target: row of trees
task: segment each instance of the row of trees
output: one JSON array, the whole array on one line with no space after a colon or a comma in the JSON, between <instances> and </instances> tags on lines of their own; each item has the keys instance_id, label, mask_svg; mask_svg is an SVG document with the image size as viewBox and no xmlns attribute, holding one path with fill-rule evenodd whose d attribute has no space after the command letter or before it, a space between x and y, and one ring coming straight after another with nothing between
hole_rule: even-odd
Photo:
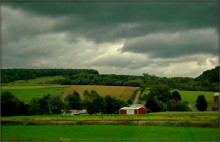
<instances>
[{"instance_id":1,"label":"row of trees","mask_svg":"<svg viewBox=\"0 0 220 142\"><path fill-rule=\"evenodd\" d=\"M99 85L122 86L136 86L146 88L144 87L149 87L153 85L166 85L172 88L177 88L181 90L198 90L215 91L219 91L219 66L212 70L206 71L203 74L196 78L182 77L172 77L174 78L158 77L154 75L143 74L143 76L121 75L117 75L113 74L107 75L99 74L98 70L86 69L1 69L1 76L2 74L1 83L7 83L12 82L16 80L22 80L33 79L38 77L51 76L63 76L66 78L57 80L49 83L68 85Z\"/></svg>"},{"instance_id":2,"label":"row of trees","mask_svg":"<svg viewBox=\"0 0 220 142\"><path fill-rule=\"evenodd\" d=\"M104 97L100 96L96 91L85 91L84 94L84 99L82 100L78 92L74 91L73 93L67 96L63 99L62 95L44 95L43 97L39 98L34 98L28 103L30 104L26 104L18 99L12 94L9 92L3 92L1 95L1 110L2 108L1 115L3 116L24 115L33 115L54 114L60 114L62 109L63 110L78 109L78 110L83 109L87 109L88 113L91 114L101 113L108 114L118 113L118 110L122 107L128 105L125 102L109 95Z\"/></svg>"},{"instance_id":3,"label":"row of trees","mask_svg":"<svg viewBox=\"0 0 220 142\"><path fill-rule=\"evenodd\" d=\"M146 103L145 105L147 109L148 107L148 111L152 112L167 111L190 111L192 110L192 106L189 105L188 102L182 100L180 93L177 91L173 91L171 94L169 87L167 86L152 86L154 87L150 88L150 91L148 95L144 95L146 96ZM196 105L195 105L198 110L203 111L207 109L207 102L204 95L199 95L196 101Z\"/></svg>"}]
</instances>

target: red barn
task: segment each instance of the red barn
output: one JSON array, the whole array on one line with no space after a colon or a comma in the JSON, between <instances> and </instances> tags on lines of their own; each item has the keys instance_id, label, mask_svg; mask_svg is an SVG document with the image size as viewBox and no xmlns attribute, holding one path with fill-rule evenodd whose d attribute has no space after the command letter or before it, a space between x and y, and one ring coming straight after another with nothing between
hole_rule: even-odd
<instances>
[{"instance_id":1,"label":"red barn","mask_svg":"<svg viewBox=\"0 0 220 142\"><path fill-rule=\"evenodd\" d=\"M147 112L147 110L144 105L138 104L133 104L135 105L131 105L130 107L124 107L119 110L119 114L146 114Z\"/></svg>"}]
</instances>

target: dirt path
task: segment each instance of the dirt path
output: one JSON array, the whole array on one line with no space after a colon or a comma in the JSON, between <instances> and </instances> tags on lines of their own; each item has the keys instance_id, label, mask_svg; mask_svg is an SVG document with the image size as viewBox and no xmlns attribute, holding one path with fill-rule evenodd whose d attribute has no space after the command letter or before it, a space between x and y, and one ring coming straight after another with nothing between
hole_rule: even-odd
<instances>
[{"instance_id":1,"label":"dirt path","mask_svg":"<svg viewBox=\"0 0 220 142\"><path fill-rule=\"evenodd\" d=\"M140 91L138 91L133 102L133 104L137 104L140 96Z\"/></svg>"}]
</instances>

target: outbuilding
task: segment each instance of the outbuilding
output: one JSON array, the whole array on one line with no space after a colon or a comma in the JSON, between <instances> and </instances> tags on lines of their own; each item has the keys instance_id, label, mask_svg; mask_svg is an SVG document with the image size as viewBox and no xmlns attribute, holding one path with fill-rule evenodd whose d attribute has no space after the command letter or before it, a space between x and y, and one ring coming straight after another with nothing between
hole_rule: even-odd
<instances>
[{"instance_id":1,"label":"outbuilding","mask_svg":"<svg viewBox=\"0 0 220 142\"><path fill-rule=\"evenodd\" d=\"M144 105L140 104L134 104L129 107L124 107L119 110L119 114L146 114L147 112L147 110Z\"/></svg>"},{"instance_id":2,"label":"outbuilding","mask_svg":"<svg viewBox=\"0 0 220 142\"><path fill-rule=\"evenodd\" d=\"M219 100L220 94L219 93L215 93L214 96L214 102L212 108L213 111L219 111Z\"/></svg>"}]
</instances>

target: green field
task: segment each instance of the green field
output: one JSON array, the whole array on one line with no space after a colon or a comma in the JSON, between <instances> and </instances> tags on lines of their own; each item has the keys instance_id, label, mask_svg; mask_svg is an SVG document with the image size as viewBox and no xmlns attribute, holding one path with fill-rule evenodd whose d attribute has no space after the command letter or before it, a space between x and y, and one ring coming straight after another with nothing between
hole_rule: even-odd
<instances>
[{"instance_id":1,"label":"green field","mask_svg":"<svg viewBox=\"0 0 220 142\"><path fill-rule=\"evenodd\" d=\"M8 141L13 140L31 141L36 140L41 141L48 140L52 141L59 140L72 140L70 141L79 140L99 140L103 141L118 140L131 140L135 141L139 140L148 141L160 141L164 140L169 141L219 141L219 130L216 128L208 128L186 127L172 127L150 126L118 125L32 125L28 126L20 125L10 125L8 126L2 126L2 140Z\"/></svg>"},{"instance_id":2,"label":"green field","mask_svg":"<svg viewBox=\"0 0 220 142\"><path fill-rule=\"evenodd\" d=\"M50 84L55 81L65 79L65 77L61 76L49 76L45 77L39 77L34 79L24 80L19 80L9 83L5 84L8 85L41 85Z\"/></svg>"},{"instance_id":3,"label":"green field","mask_svg":"<svg viewBox=\"0 0 220 142\"><path fill-rule=\"evenodd\" d=\"M41 97L44 95L50 94L53 95L57 95L63 93L64 95L65 96L71 94L75 90L80 93L80 94L83 99L83 94L85 90L92 91L90 90L94 90L96 91L102 96L110 95L122 100L126 101L130 98L133 93L137 88L138 87L133 87L113 86L107 86L87 85L40 85L42 86L36 85L31 86L5 85L7 86L2 86L2 91L8 91L15 95L17 98L27 103L33 98L36 97Z\"/></svg>"},{"instance_id":4,"label":"green field","mask_svg":"<svg viewBox=\"0 0 220 142\"><path fill-rule=\"evenodd\" d=\"M64 86L58 85L60 86L53 85L55 86L49 85L45 86L2 86L2 91L8 91L12 93L14 95L19 99L25 102L25 103L29 103L30 100L35 97L39 97L39 98L43 96L48 94L55 95L61 94L63 92L68 88L68 86Z\"/></svg>"},{"instance_id":5,"label":"green field","mask_svg":"<svg viewBox=\"0 0 220 142\"><path fill-rule=\"evenodd\" d=\"M89 85L53 85L47 84L53 81L65 78L61 76L56 76L54 77L40 77L35 79L27 80L21 80L6 84L5 83L2 87L2 91L9 91L21 100L22 100L26 103L30 103L28 102L34 97L41 97L44 95L50 94L53 95L57 95L63 93L64 95L65 96L72 93L75 90L79 92L82 98L83 98L83 94L85 90L92 91L90 90L94 90L96 91L102 96L110 95L122 100L127 101L138 87L133 87L115 86L111 86ZM195 104L198 95L205 95L206 99L208 103L208 109L206 110L210 111L212 107L213 103L213 94L216 92L200 91L189 91L177 90L180 92L183 101L187 101L193 108L193 111L196 111ZM142 95L148 93L150 89L146 89L143 93ZM145 101L141 101L142 104L145 104Z\"/></svg>"},{"instance_id":6,"label":"green field","mask_svg":"<svg viewBox=\"0 0 220 142\"><path fill-rule=\"evenodd\" d=\"M213 104L214 100L213 95L217 92L205 91L189 91L177 90L180 94L182 98L183 101L187 101L193 108L193 111L196 111L196 107L195 106L197 97L200 95L204 95L208 103L208 106L207 111L211 111L212 109ZM148 94L149 92L149 91L147 88L142 94L142 95L144 94ZM143 103L145 103L145 101L140 101Z\"/></svg>"},{"instance_id":7,"label":"green field","mask_svg":"<svg viewBox=\"0 0 220 142\"><path fill-rule=\"evenodd\" d=\"M179 91L179 92L181 96L183 101L187 101L193 108L193 110L196 110L195 106L197 97L200 95L204 95L208 103L208 107L207 109L208 111L212 110L212 107L214 100L213 96L215 92L203 91L181 91L183 90Z\"/></svg>"}]
</instances>

